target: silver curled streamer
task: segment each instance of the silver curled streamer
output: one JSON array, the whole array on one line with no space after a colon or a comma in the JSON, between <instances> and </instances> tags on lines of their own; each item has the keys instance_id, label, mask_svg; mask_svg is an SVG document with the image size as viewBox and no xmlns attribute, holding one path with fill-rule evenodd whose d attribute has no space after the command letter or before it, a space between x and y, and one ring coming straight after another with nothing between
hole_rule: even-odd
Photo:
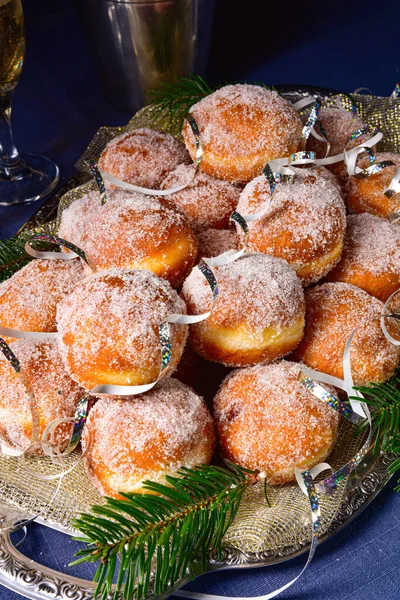
<instances>
[{"instance_id":1,"label":"silver curled streamer","mask_svg":"<svg viewBox=\"0 0 400 600\"><path fill-rule=\"evenodd\" d=\"M396 83L396 85L390 97L394 99L396 99L400 97L400 84L398 83Z\"/></svg>"},{"instance_id":2,"label":"silver curled streamer","mask_svg":"<svg viewBox=\"0 0 400 600\"><path fill-rule=\"evenodd\" d=\"M100 171L102 180L117 187L130 191L152 196L164 196L172 194L187 188L192 182L200 166L203 155L203 151L199 135L200 137L199 129L193 116L189 113L185 118L189 125L193 134L195 141L196 150L194 167L192 176L185 184L171 188L160 190L156 190L139 186L123 181L104 171Z\"/></svg>"},{"instance_id":3,"label":"silver curled streamer","mask_svg":"<svg viewBox=\"0 0 400 600\"><path fill-rule=\"evenodd\" d=\"M102 206L106 203L107 199L105 184L102 175L98 166L96 162L89 162L91 163L86 163L92 174L95 179L97 185L99 190L100 196L100 202Z\"/></svg>"}]
</instances>

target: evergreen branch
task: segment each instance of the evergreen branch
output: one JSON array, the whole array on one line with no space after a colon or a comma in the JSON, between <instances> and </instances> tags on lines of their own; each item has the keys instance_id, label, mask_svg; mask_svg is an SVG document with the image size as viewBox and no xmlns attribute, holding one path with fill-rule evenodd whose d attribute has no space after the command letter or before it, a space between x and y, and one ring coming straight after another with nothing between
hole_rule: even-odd
<instances>
[{"instance_id":1,"label":"evergreen branch","mask_svg":"<svg viewBox=\"0 0 400 600\"><path fill-rule=\"evenodd\" d=\"M395 454L400 453L400 379L398 373L388 381L383 383L375 383L368 386L362 386L355 388L363 394L364 400L370 409L371 413L373 433L375 439L373 451L381 449L387 452ZM400 461L396 460L390 466L388 471L393 472L400 468Z\"/></svg>"},{"instance_id":2,"label":"evergreen branch","mask_svg":"<svg viewBox=\"0 0 400 600\"><path fill-rule=\"evenodd\" d=\"M125 600L145 598L149 591L150 581L153 585L153 595L158 596L174 589L178 581L189 575L205 571L209 552L213 548L220 555L222 538L235 517L246 488L258 481L258 473L230 464L231 470L215 466L202 465L191 469L181 467L176 476L165 476L167 485L146 481L143 485L148 494L121 493L123 500L106 498L106 504L93 506L90 513L82 514L72 525L85 536L77 539L88 545L75 555L79 558L71 564L101 561L94 578L97 584L95 596L105 600L110 597L116 600L123 589L122 595ZM117 570L117 556L121 561ZM112 591L114 578L118 579Z\"/></svg>"},{"instance_id":3,"label":"evergreen branch","mask_svg":"<svg viewBox=\"0 0 400 600\"><path fill-rule=\"evenodd\" d=\"M183 120L193 105L203 98L209 95L214 91L201 76L193 75L189 77L179 77L170 82L165 82L158 88L150 92L150 99L155 108L156 114L164 113L170 116L171 121L175 120L183 122Z\"/></svg>"},{"instance_id":4,"label":"evergreen branch","mask_svg":"<svg viewBox=\"0 0 400 600\"><path fill-rule=\"evenodd\" d=\"M0 240L0 283L4 281L10 277L29 262L33 259L26 253L24 249L26 238L22 236L16 236L6 240Z\"/></svg>"}]
</instances>

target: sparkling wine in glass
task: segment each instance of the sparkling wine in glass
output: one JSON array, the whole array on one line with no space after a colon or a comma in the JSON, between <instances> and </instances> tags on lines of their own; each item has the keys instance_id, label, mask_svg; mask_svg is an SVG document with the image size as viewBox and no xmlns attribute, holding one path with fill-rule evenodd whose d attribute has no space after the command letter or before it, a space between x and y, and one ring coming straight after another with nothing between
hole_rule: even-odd
<instances>
[{"instance_id":1,"label":"sparkling wine in glass","mask_svg":"<svg viewBox=\"0 0 400 600\"><path fill-rule=\"evenodd\" d=\"M20 155L14 144L11 126L11 108L13 91L18 83L23 65L25 50L24 20L21 0L0 0L0 205L9 205L19 203L26 203L38 200L49 194L55 187L59 178L58 167L47 158L30 154Z\"/></svg>"}]
</instances>

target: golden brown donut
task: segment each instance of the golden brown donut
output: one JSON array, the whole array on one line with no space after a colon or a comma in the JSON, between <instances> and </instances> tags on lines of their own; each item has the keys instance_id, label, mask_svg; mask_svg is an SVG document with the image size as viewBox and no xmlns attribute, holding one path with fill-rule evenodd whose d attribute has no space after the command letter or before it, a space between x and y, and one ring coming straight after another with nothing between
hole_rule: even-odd
<instances>
[{"instance_id":1,"label":"golden brown donut","mask_svg":"<svg viewBox=\"0 0 400 600\"><path fill-rule=\"evenodd\" d=\"M342 256L339 263L327 276L328 281L340 281L352 284L364 290L373 296L385 302L400 286L400 228L396 225L392 225L386 220L367 213L348 215Z\"/></svg>"},{"instance_id":2,"label":"golden brown donut","mask_svg":"<svg viewBox=\"0 0 400 600\"><path fill-rule=\"evenodd\" d=\"M49 260L35 259L18 271L7 280L0 284L0 325L4 327L26 331L37 332L53 332L57 331L56 322L56 308L58 303L68 294L73 291L77 284L84 276L84 272L79 260L66 261L62 260ZM12 341L11 337L6 341Z\"/></svg>"},{"instance_id":3,"label":"golden brown donut","mask_svg":"<svg viewBox=\"0 0 400 600\"><path fill-rule=\"evenodd\" d=\"M322 167L311 170L296 168L293 183L278 184L271 203L269 183L264 175L256 178L247 185L241 194L237 209L240 214L247 215L258 212L270 203L270 207L265 215L259 219L249 223L249 249L282 258L292 265L304 286L316 282L328 272L340 259L346 222L344 204L337 185L329 171Z\"/></svg>"},{"instance_id":4,"label":"golden brown donut","mask_svg":"<svg viewBox=\"0 0 400 600\"><path fill-rule=\"evenodd\" d=\"M226 181L219 180L205 173L198 171L189 185L185 189L166 196L184 211L194 231L198 233L209 228L223 229L229 227L230 217L237 205L239 199L241 188ZM194 166L180 165L161 183L161 189L173 188L186 184L193 175Z\"/></svg>"},{"instance_id":5,"label":"golden brown donut","mask_svg":"<svg viewBox=\"0 0 400 600\"><path fill-rule=\"evenodd\" d=\"M134 385L151 383L157 379L161 364L161 352L159 340L158 326L170 313L186 313L186 308L184 303L166 280L159 278L149 271L128 271L120 269L113 269L107 272L100 272L86 278L73 293L66 297L57 309L57 322L60 335L59 342L61 354L65 365L72 378L89 391L98 384ZM171 374L181 358L187 335L187 325L170 324L171 336L172 359L167 371Z\"/></svg>"},{"instance_id":6,"label":"golden brown donut","mask_svg":"<svg viewBox=\"0 0 400 600\"><path fill-rule=\"evenodd\" d=\"M90 191L81 198L74 200L68 207L64 208L59 216L60 226L59 224L58 236L74 244L79 248L82 248L82 239L86 229L91 229L96 227L97 213L102 209L100 195L98 191ZM113 197L121 197L124 192L116 189L107 190L107 201L112 201ZM63 247L64 252L69 250Z\"/></svg>"},{"instance_id":7,"label":"golden brown donut","mask_svg":"<svg viewBox=\"0 0 400 600\"><path fill-rule=\"evenodd\" d=\"M351 366L355 386L384 381L392 376L399 362L400 349L387 341L381 329L379 317L383 303L363 290L347 283L326 283L306 290L306 325L303 339L292 355L293 359L303 362L310 367L327 374L343 379L343 356L347 340L355 328L357 328L351 347ZM399 339L399 326L391 321L388 327L393 336Z\"/></svg>"},{"instance_id":8,"label":"golden brown donut","mask_svg":"<svg viewBox=\"0 0 400 600\"><path fill-rule=\"evenodd\" d=\"M322 124L326 132L326 136L330 143L329 156L334 156L343 153L345 148L350 149L361 144L370 138L372 134L365 134L354 140L350 140L351 134L357 130L365 127L367 125L357 116L353 117L352 113L342 108L332 107L327 108L323 108L319 111L318 119ZM343 161L326 166L334 175L341 187L345 186L348 178L347 168ZM327 148L325 143L310 135L307 144L307 149L316 152L318 158L324 158L326 153Z\"/></svg>"},{"instance_id":9,"label":"golden brown donut","mask_svg":"<svg viewBox=\"0 0 400 600\"><path fill-rule=\"evenodd\" d=\"M345 200L350 213L357 213L368 212L372 214L386 218L391 214L399 210L399 197L397 194L391 198L387 198L384 193L389 186L395 172L396 166L400 167L400 155L388 152L378 152L376 155L376 162L389 160L396 164L393 166L387 167L375 174L365 178L357 178L353 176L349 177L345 191ZM362 157L356 164L361 168L365 168L370 165L368 157Z\"/></svg>"},{"instance_id":10,"label":"golden brown donut","mask_svg":"<svg viewBox=\"0 0 400 600\"><path fill-rule=\"evenodd\" d=\"M222 455L232 461L246 468L260 470L266 474L268 483L280 484L295 480L294 471L295 467L301 470L309 469L321 462L328 456L336 440L338 421L338 413L318 399L297 380L298 366L294 363L284 360L234 371L224 380L214 401L214 412L217 430L217 437Z\"/></svg>"},{"instance_id":11,"label":"golden brown donut","mask_svg":"<svg viewBox=\"0 0 400 600\"><path fill-rule=\"evenodd\" d=\"M118 498L120 492L147 492L142 487L143 481L149 480L163 483L165 475L172 475L181 467L191 468L197 465L209 463L213 454L215 439L213 421L202 398L187 386L174 379L170 379L161 382L152 390L144 395L121 399L110 397L101 397L89 414L82 440L83 448L88 446L88 429L90 433L90 447L84 459L86 470L90 478L103 495Z\"/></svg>"},{"instance_id":12,"label":"golden brown donut","mask_svg":"<svg viewBox=\"0 0 400 600\"><path fill-rule=\"evenodd\" d=\"M211 229L213 228L202 231L198 235L198 257L215 257L232 249L235 250L239 250L242 245L239 237L234 229L227 230Z\"/></svg>"},{"instance_id":13,"label":"golden brown donut","mask_svg":"<svg viewBox=\"0 0 400 600\"><path fill-rule=\"evenodd\" d=\"M301 284L294 271L285 261L269 256L255 253L246 255L227 265L213 268L218 284L219 294L211 315L206 320L190 326L190 338L196 351L205 359L222 363L228 366L244 366L273 360L286 354L295 348L303 335L304 321L304 298ZM210 288L200 270L195 268L182 286L182 295L187 304L189 314L200 314L211 309L211 295Z\"/></svg>"},{"instance_id":14,"label":"golden brown donut","mask_svg":"<svg viewBox=\"0 0 400 600\"><path fill-rule=\"evenodd\" d=\"M77 403L82 396L84 392L69 376L66 372L55 341L45 340L19 340L9 345L20 362L23 372L31 387L38 407L40 423L40 435L53 420L73 417ZM32 434L32 415L28 397L24 387L19 377L1 352L0 355L0 439L9 447L15 450L25 450L31 442ZM59 448L63 450L71 435L71 424L61 424L55 431L55 442Z\"/></svg>"},{"instance_id":15,"label":"golden brown donut","mask_svg":"<svg viewBox=\"0 0 400 600\"><path fill-rule=\"evenodd\" d=\"M261 173L266 163L275 158L288 156L299 149L301 142L302 124L297 112L289 102L275 92L256 85L239 84L225 86L201 100L189 109L196 121L199 129L203 153L200 169L209 175L229 181L246 183ZM189 124L185 122L183 128L183 135L186 146L193 160L196 153L195 140Z\"/></svg>"},{"instance_id":16,"label":"golden brown donut","mask_svg":"<svg viewBox=\"0 0 400 600\"><path fill-rule=\"evenodd\" d=\"M181 163L191 163L190 158L182 143L176 140L171 134L144 128L139 128L116 137L109 142L99 158L99 165L102 170L125 182L152 189L158 189L164 178Z\"/></svg>"},{"instance_id":17,"label":"golden brown donut","mask_svg":"<svg viewBox=\"0 0 400 600\"><path fill-rule=\"evenodd\" d=\"M147 269L168 280L173 287L178 287L194 264L197 256L197 241L187 219L182 210L169 200L153 198L141 194L118 191L96 214L96 221L86 228L82 238L82 246L90 266L94 272L112 268L137 269Z\"/></svg>"}]
</instances>

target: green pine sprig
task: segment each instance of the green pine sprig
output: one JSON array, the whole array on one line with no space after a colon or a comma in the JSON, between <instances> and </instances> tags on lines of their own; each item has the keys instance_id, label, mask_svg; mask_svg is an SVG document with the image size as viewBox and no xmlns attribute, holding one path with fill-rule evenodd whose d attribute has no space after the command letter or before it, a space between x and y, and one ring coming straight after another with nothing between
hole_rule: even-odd
<instances>
[{"instance_id":1,"label":"green pine sprig","mask_svg":"<svg viewBox=\"0 0 400 600\"><path fill-rule=\"evenodd\" d=\"M370 408L372 420L374 438L375 440L373 450L376 451L380 449L392 454L400 454L400 377L398 373L388 381L383 383L375 383L368 386L362 386L355 388L363 394L366 403ZM400 469L400 457L393 461L389 467L391 474ZM400 480L399 485L396 489L400 492Z\"/></svg>"},{"instance_id":2,"label":"green pine sprig","mask_svg":"<svg viewBox=\"0 0 400 600\"><path fill-rule=\"evenodd\" d=\"M150 93L150 99L154 107L157 114L163 113L170 116L171 120L181 121L183 123L184 118L188 113L191 107L200 100L209 95L214 91L201 76L193 75L189 77L179 77L170 82L164 82L161 86Z\"/></svg>"},{"instance_id":3,"label":"green pine sprig","mask_svg":"<svg viewBox=\"0 0 400 600\"><path fill-rule=\"evenodd\" d=\"M4 281L33 259L25 252L24 248L26 240L26 237L22 236L16 236L6 240L0 240L0 283Z\"/></svg>"},{"instance_id":4,"label":"green pine sprig","mask_svg":"<svg viewBox=\"0 0 400 600\"><path fill-rule=\"evenodd\" d=\"M78 559L71 564L101 561L94 578L97 584L95 595L103 600L110 598L117 599L121 593L124 600L139 599L147 597L151 584L153 596L158 596L172 590L179 580L205 571L210 550L220 551L222 538L235 517L245 490L248 486L257 482L257 473L230 463L230 470L216 466L201 465L191 469L181 467L176 476L165 476L167 485L148 481L142 485L148 494L121 493L123 500L106 498L104 505L93 506L90 513L83 514L72 524L84 537L75 538L86 543L87 547L77 553ZM113 581L116 577L117 582L113 590Z\"/></svg>"}]
</instances>

